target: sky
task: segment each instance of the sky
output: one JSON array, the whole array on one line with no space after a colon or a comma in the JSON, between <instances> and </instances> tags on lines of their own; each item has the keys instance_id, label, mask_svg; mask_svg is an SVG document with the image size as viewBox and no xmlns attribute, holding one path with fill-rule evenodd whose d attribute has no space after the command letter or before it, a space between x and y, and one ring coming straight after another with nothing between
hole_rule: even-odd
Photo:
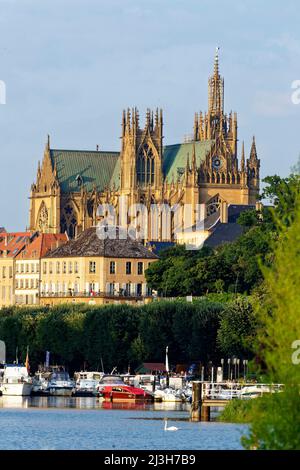
<instances>
[{"instance_id":1,"label":"sky","mask_svg":"<svg viewBox=\"0 0 300 470\"><path fill-rule=\"evenodd\" d=\"M0 225L11 231L23 230L28 226L30 185L35 181L38 160L42 159L48 132L52 148L81 149L119 150L120 142L122 109L137 105L143 122L146 109L160 107L164 110L164 144L181 143L185 135L192 133L194 112L207 110L207 80L213 69L215 47L220 46L220 71L225 79L225 109L238 112L239 154L244 139L246 154L250 152L252 137L255 133L262 177L274 174L287 176L292 165L297 162L300 152L300 105L292 102L292 83L300 78L300 46L299 5L297 0L242 0L76 0L0 0L0 103L6 94L5 104L0 104Z\"/></svg>"}]
</instances>

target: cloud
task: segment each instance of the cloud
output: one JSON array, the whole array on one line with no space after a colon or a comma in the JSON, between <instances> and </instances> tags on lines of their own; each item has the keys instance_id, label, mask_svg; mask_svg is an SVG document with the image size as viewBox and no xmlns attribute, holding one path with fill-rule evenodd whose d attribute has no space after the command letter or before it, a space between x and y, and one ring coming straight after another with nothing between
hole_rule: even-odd
<instances>
[{"instance_id":1,"label":"cloud","mask_svg":"<svg viewBox=\"0 0 300 470\"><path fill-rule=\"evenodd\" d=\"M264 117L281 118L294 115L296 111L300 113L300 107L297 108L292 102L291 99L292 90L289 90L285 92L265 91L261 91L257 92L254 98L253 107L255 113L259 115Z\"/></svg>"},{"instance_id":2,"label":"cloud","mask_svg":"<svg viewBox=\"0 0 300 470\"><path fill-rule=\"evenodd\" d=\"M269 42L269 46L278 48L286 55L291 59L293 60L297 60L298 61L300 57L300 40L296 38L289 33L283 33L278 37L270 40Z\"/></svg>"}]
</instances>

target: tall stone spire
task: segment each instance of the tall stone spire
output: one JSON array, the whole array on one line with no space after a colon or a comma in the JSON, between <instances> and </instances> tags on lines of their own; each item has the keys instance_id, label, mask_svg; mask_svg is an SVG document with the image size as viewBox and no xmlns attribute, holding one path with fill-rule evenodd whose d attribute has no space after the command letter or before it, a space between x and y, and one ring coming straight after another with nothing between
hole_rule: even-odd
<instances>
[{"instance_id":1,"label":"tall stone spire","mask_svg":"<svg viewBox=\"0 0 300 470\"><path fill-rule=\"evenodd\" d=\"M195 171L196 169L196 156L195 141L193 144L192 162L192 170Z\"/></svg>"},{"instance_id":2,"label":"tall stone spire","mask_svg":"<svg viewBox=\"0 0 300 470\"><path fill-rule=\"evenodd\" d=\"M219 75L219 49L220 49L217 45L215 55L214 69L214 73L215 77L218 77Z\"/></svg>"},{"instance_id":3,"label":"tall stone spire","mask_svg":"<svg viewBox=\"0 0 300 470\"><path fill-rule=\"evenodd\" d=\"M256 145L255 136L253 136L253 138L250 154L250 160L254 161L258 159L257 154Z\"/></svg>"},{"instance_id":4,"label":"tall stone spire","mask_svg":"<svg viewBox=\"0 0 300 470\"><path fill-rule=\"evenodd\" d=\"M209 78L208 87L208 113L212 116L216 116L220 117L223 113L224 109L224 81L219 72L219 47L217 47L215 56L214 65L214 71L213 75Z\"/></svg>"},{"instance_id":5,"label":"tall stone spire","mask_svg":"<svg viewBox=\"0 0 300 470\"><path fill-rule=\"evenodd\" d=\"M244 142L243 140L242 147L241 162L241 171L244 172L245 170L245 155Z\"/></svg>"}]
</instances>

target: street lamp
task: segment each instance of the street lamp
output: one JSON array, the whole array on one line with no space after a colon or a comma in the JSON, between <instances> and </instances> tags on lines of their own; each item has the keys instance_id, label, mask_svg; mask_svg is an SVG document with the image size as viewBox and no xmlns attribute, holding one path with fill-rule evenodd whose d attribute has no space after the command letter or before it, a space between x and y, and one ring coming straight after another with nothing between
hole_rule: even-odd
<instances>
[{"instance_id":1,"label":"street lamp","mask_svg":"<svg viewBox=\"0 0 300 470\"><path fill-rule=\"evenodd\" d=\"M222 376L222 380L223 382L224 370L224 359L221 359L221 364Z\"/></svg>"},{"instance_id":2,"label":"street lamp","mask_svg":"<svg viewBox=\"0 0 300 470\"><path fill-rule=\"evenodd\" d=\"M237 373L237 359L235 358L233 359L234 369L234 378L236 381Z\"/></svg>"},{"instance_id":3,"label":"street lamp","mask_svg":"<svg viewBox=\"0 0 300 470\"><path fill-rule=\"evenodd\" d=\"M169 387L169 366L168 349L169 349L167 345L166 350L165 366L166 370L166 386Z\"/></svg>"},{"instance_id":4,"label":"street lamp","mask_svg":"<svg viewBox=\"0 0 300 470\"><path fill-rule=\"evenodd\" d=\"M248 365L248 360L244 359L246 360L243 360L244 374L244 381L246 381L246 377L248 373L247 367Z\"/></svg>"}]
</instances>

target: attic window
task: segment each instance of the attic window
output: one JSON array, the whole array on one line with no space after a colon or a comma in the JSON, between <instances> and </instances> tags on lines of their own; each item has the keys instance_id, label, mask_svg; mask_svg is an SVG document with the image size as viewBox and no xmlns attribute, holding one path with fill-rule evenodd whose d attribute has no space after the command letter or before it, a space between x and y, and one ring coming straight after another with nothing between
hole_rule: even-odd
<instances>
[{"instance_id":1,"label":"attic window","mask_svg":"<svg viewBox=\"0 0 300 470\"><path fill-rule=\"evenodd\" d=\"M78 187L81 187L83 183L83 179L81 175L77 175L76 178L76 180Z\"/></svg>"}]
</instances>

